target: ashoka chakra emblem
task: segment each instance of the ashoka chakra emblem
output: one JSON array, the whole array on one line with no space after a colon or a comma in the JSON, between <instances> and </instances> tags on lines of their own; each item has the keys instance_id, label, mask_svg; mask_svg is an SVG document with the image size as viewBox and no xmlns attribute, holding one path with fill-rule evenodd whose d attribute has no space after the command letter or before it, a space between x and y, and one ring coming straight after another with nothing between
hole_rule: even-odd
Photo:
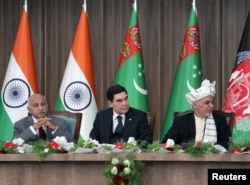
<instances>
[{"instance_id":1,"label":"ashoka chakra emblem","mask_svg":"<svg viewBox=\"0 0 250 185\"><path fill-rule=\"evenodd\" d=\"M12 108L18 108L24 106L27 102L28 98L30 95L30 89L28 85L24 80L20 79L13 79L9 81L4 88L3 93L3 101L6 106Z\"/></svg>"},{"instance_id":2,"label":"ashoka chakra emblem","mask_svg":"<svg viewBox=\"0 0 250 185\"><path fill-rule=\"evenodd\" d=\"M70 83L67 87L64 94L64 103L67 108L73 111L81 111L85 109L89 106L90 103L92 98L91 91L87 84L80 81L76 81L71 83Z\"/></svg>"}]
</instances>

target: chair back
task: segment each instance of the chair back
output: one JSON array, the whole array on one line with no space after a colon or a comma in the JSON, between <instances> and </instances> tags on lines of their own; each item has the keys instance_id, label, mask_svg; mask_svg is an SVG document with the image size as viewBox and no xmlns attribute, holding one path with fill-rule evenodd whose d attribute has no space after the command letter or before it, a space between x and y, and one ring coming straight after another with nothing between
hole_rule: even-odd
<instances>
[{"instance_id":1,"label":"chair back","mask_svg":"<svg viewBox=\"0 0 250 185\"><path fill-rule=\"evenodd\" d=\"M226 117L227 123L228 127L229 125L230 134L232 135L234 121L235 113L233 112L226 112L219 110L215 110L212 112L218 113L216 114L220 114Z\"/></svg>"},{"instance_id":2,"label":"chair back","mask_svg":"<svg viewBox=\"0 0 250 185\"><path fill-rule=\"evenodd\" d=\"M47 115L53 117L53 116L56 117L63 119L66 123L69 131L72 135L76 143L78 141L80 133L81 122L82 118L82 113L74 113L67 111L51 111L47 113Z\"/></svg>"},{"instance_id":3,"label":"chair back","mask_svg":"<svg viewBox=\"0 0 250 185\"><path fill-rule=\"evenodd\" d=\"M155 122L156 118L156 113L154 112L146 112L147 116L151 131L154 133Z\"/></svg>"},{"instance_id":4,"label":"chair back","mask_svg":"<svg viewBox=\"0 0 250 185\"><path fill-rule=\"evenodd\" d=\"M193 110L186 110L188 111L180 112L177 111L172 114L174 114L174 118L178 116L185 115L191 113L193 113Z\"/></svg>"}]
</instances>

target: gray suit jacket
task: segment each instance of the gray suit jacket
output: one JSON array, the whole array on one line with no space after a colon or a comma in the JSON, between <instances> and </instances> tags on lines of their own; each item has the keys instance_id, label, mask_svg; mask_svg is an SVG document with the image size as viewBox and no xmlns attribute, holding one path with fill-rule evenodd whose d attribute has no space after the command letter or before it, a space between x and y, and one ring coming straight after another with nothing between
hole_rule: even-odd
<instances>
[{"instance_id":1,"label":"gray suit jacket","mask_svg":"<svg viewBox=\"0 0 250 185\"><path fill-rule=\"evenodd\" d=\"M18 121L14 124L14 134L13 138L21 138L25 141L23 142L36 141L40 140L39 139L39 137L36 133L34 136L34 134L29 127L34 124L34 122L31 115L26 117ZM66 123L62 119L54 117L50 117L53 119L51 121L53 124L58 126L57 130L52 135L53 130L49 129L51 128L46 128L46 137L49 142L57 136L65 136L65 137L69 143L70 142L73 141L73 137L68 130Z\"/></svg>"}]
</instances>

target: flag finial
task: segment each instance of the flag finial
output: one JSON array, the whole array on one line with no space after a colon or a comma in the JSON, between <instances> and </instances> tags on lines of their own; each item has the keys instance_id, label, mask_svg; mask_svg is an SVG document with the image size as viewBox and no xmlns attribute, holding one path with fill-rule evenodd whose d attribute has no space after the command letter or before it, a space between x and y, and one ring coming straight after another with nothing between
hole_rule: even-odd
<instances>
[{"instance_id":1,"label":"flag finial","mask_svg":"<svg viewBox=\"0 0 250 185\"><path fill-rule=\"evenodd\" d=\"M197 16L196 4L195 0L193 0L192 5L193 8Z\"/></svg>"},{"instance_id":2,"label":"flag finial","mask_svg":"<svg viewBox=\"0 0 250 185\"><path fill-rule=\"evenodd\" d=\"M137 12L137 0L134 0L133 7L136 12Z\"/></svg>"},{"instance_id":3,"label":"flag finial","mask_svg":"<svg viewBox=\"0 0 250 185\"><path fill-rule=\"evenodd\" d=\"M27 12L27 0L24 1L24 6L23 6L26 12Z\"/></svg>"},{"instance_id":4,"label":"flag finial","mask_svg":"<svg viewBox=\"0 0 250 185\"><path fill-rule=\"evenodd\" d=\"M83 6L85 13L87 11L86 0L84 0L83 4L82 8Z\"/></svg>"}]
</instances>

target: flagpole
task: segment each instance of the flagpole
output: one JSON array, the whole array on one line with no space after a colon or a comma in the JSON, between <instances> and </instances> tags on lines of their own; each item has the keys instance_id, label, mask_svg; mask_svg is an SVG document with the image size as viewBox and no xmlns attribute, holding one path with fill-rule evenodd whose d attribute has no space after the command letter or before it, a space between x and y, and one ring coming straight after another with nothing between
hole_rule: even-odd
<instances>
[{"instance_id":1,"label":"flagpole","mask_svg":"<svg viewBox=\"0 0 250 185\"><path fill-rule=\"evenodd\" d=\"M137 12L137 0L134 0L134 2L133 6L136 12Z\"/></svg>"},{"instance_id":2,"label":"flagpole","mask_svg":"<svg viewBox=\"0 0 250 185\"><path fill-rule=\"evenodd\" d=\"M195 0L193 0L192 5L196 15L197 16L196 4Z\"/></svg>"},{"instance_id":3,"label":"flagpole","mask_svg":"<svg viewBox=\"0 0 250 185\"><path fill-rule=\"evenodd\" d=\"M27 0L25 0L24 5L25 6L23 6L27 13Z\"/></svg>"},{"instance_id":4,"label":"flagpole","mask_svg":"<svg viewBox=\"0 0 250 185\"><path fill-rule=\"evenodd\" d=\"M83 9L84 7L85 12L87 12L86 0L84 0Z\"/></svg>"}]
</instances>

